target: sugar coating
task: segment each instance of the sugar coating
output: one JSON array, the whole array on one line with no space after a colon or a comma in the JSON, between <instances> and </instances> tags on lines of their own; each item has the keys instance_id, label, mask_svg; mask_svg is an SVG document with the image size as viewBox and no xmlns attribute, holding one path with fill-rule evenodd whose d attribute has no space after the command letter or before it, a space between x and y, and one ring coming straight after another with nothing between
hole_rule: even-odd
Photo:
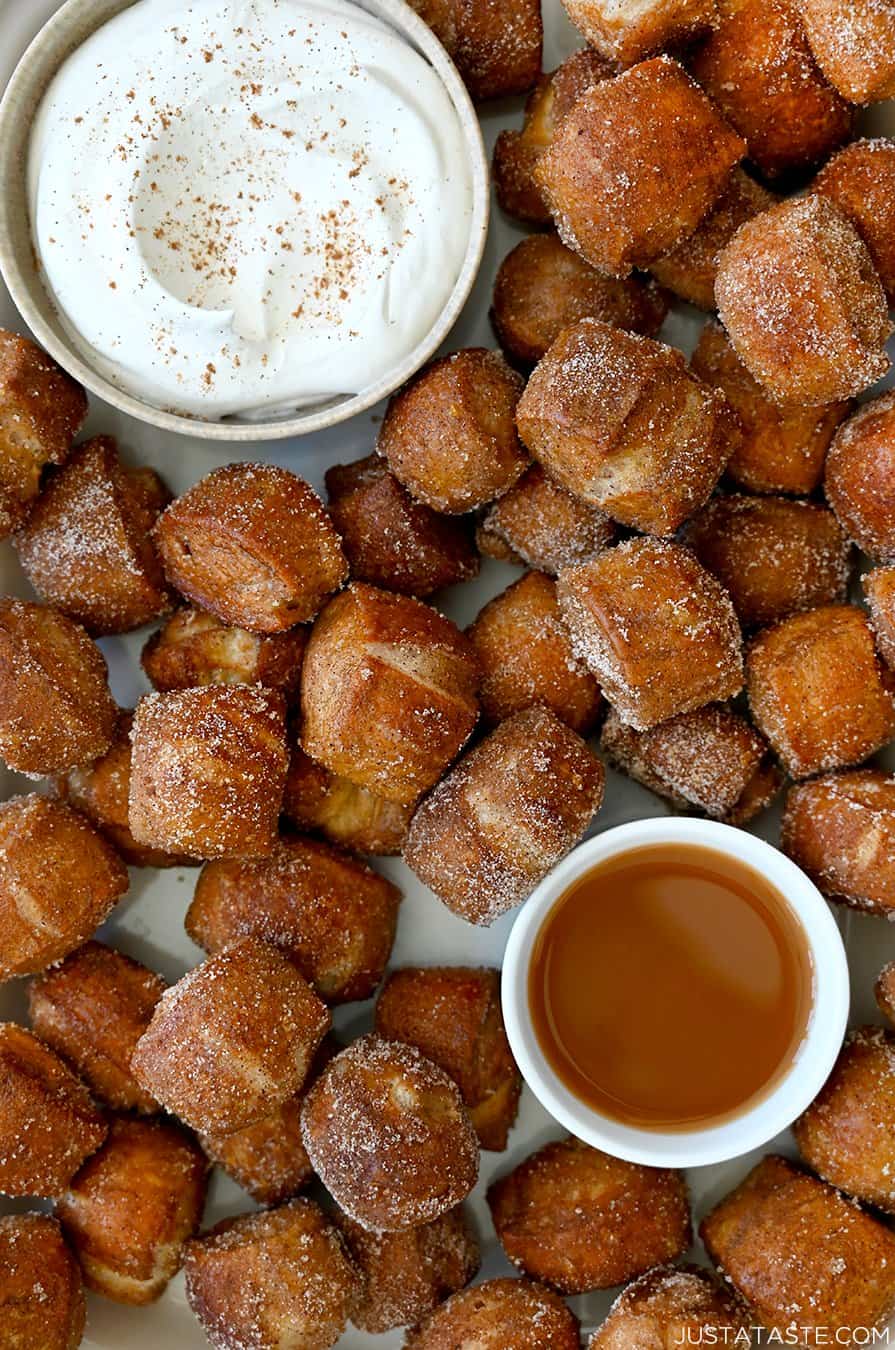
<instances>
[{"instance_id":1,"label":"sugar coating","mask_svg":"<svg viewBox=\"0 0 895 1350\"><path fill-rule=\"evenodd\" d=\"M57 1220L43 1213L25 1213L0 1217L0 1314L3 1320L4 1334L10 1346L45 1346L54 1350L76 1350L82 1339L85 1323L85 1303L80 1270L77 1261L63 1238Z\"/></svg>"},{"instance_id":2,"label":"sugar coating","mask_svg":"<svg viewBox=\"0 0 895 1350\"><path fill-rule=\"evenodd\" d=\"M805 27L814 56L831 82L843 96L860 105L895 97L895 8L891 0L794 0Z\"/></svg>"},{"instance_id":3,"label":"sugar coating","mask_svg":"<svg viewBox=\"0 0 895 1350\"><path fill-rule=\"evenodd\" d=\"M570 18L590 43L607 56L625 65L630 65L663 48L683 45L703 35L718 24L717 0L562 0Z\"/></svg>"},{"instance_id":4,"label":"sugar coating","mask_svg":"<svg viewBox=\"0 0 895 1350\"><path fill-rule=\"evenodd\" d=\"M412 6L431 27L454 60L472 98L478 101L524 93L531 88L540 73L543 31L540 6L536 0L478 0L471 4L456 0L412 0Z\"/></svg>"},{"instance_id":5,"label":"sugar coating","mask_svg":"<svg viewBox=\"0 0 895 1350\"><path fill-rule=\"evenodd\" d=\"M811 189L829 198L852 223L867 247L891 303L895 303L895 143L887 138L858 139L832 157L814 180ZM895 9L891 21L895 29Z\"/></svg>"},{"instance_id":6,"label":"sugar coating","mask_svg":"<svg viewBox=\"0 0 895 1350\"><path fill-rule=\"evenodd\" d=\"M513 488L495 503L483 518L477 536L480 551L507 561L522 561L532 568L555 576L563 569L588 560L615 540L615 526L603 512L567 490L549 476L539 464L533 464Z\"/></svg>"},{"instance_id":7,"label":"sugar coating","mask_svg":"<svg viewBox=\"0 0 895 1350\"><path fill-rule=\"evenodd\" d=\"M660 1346L667 1344L670 1337L677 1335L681 1326L686 1326L688 1334L734 1338L739 1333L749 1333L751 1319L745 1307L733 1292L702 1267L685 1265L680 1267L665 1266L648 1272L631 1282L614 1301L605 1320L588 1342L588 1350L629 1350L634 1337L638 1343Z\"/></svg>"},{"instance_id":8,"label":"sugar coating","mask_svg":"<svg viewBox=\"0 0 895 1350\"><path fill-rule=\"evenodd\" d=\"M874 767L827 775L793 787L788 794L782 828L782 848L803 868L830 899L890 918L895 914L895 780Z\"/></svg>"},{"instance_id":9,"label":"sugar coating","mask_svg":"<svg viewBox=\"0 0 895 1350\"><path fill-rule=\"evenodd\" d=\"M895 422L895 392L888 392L862 405L839 429L830 447L825 467L824 488L827 497L849 537L873 558L885 561L895 560Z\"/></svg>"},{"instance_id":10,"label":"sugar coating","mask_svg":"<svg viewBox=\"0 0 895 1350\"><path fill-rule=\"evenodd\" d=\"M458 1345L473 1345L484 1350L579 1350L579 1322L557 1293L527 1280L502 1278L488 1281L454 1295L406 1335L405 1350L455 1350Z\"/></svg>"}]
</instances>

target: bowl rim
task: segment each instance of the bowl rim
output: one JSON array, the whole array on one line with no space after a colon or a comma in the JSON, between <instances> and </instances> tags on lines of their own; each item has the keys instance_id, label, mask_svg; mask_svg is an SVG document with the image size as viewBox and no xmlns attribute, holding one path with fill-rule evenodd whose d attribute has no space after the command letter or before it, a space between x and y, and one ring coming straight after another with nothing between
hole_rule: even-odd
<instances>
[{"instance_id":1,"label":"bowl rim","mask_svg":"<svg viewBox=\"0 0 895 1350\"><path fill-rule=\"evenodd\" d=\"M764 1145L788 1128L817 1095L841 1050L849 1013L850 983L845 947L828 903L806 874L779 850L751 833L719 822L689 817L661 816L640 819L604 830L576 848L541 882L518 915L506 946L501 983L504 1019L511 1048L525 1082L550 1115L581 1140L616 1157L646 1165L679 1168L723 1163ZM730 856L753 868L782 894L807 937L814 970L814 998L805 1035L790 1067L771 1090L738 1115L708 1128L672 1131L638 1129L602 1115L582 1102L563 1082L549 1064L537 1039L528 1007L528 973L535 942L547 916L576 879L602 861L647 846L664 843L696 845Z\"/></svg>"},{"instance_id":2,"label":"bowl rim","mask_svg":"<svg viewBox=\"0 0 895 1350\"><path fill-rule=\"evenodd\" d=\"M22 222L15 204L18 194L0 193L0 271L19 315L37 340L68 374L81 383L89 392L120 411L158 429L215 442L247 443L298 437L329 428L365 412L401 387L431 359L450 333L470 295L479 272L486 244L490 215L490 176L482 129L473 103L455 65L434 33L405 0L349 0L386 21L425 57L446 89L457 114L472 179L472 201L467 249L451 294L432 328L391 371L357 394L276 420L209 421L157 407L123 390L97 372L46 318L31 289L40 286L46 306L54 304L37 271L22 264L16 238ZM33 109L64 59L85 40L86 33L70 41L73 28L87 16L94 20L91 32L138 0L65 0L38 32L16 64L0 102L0 181L8 183L26 173L27 130L22 131L21 105ZM33 114L30 110L26 127L30 129ZM29 252L34 265L33 245Z\"/></svg>"}]
</instances>

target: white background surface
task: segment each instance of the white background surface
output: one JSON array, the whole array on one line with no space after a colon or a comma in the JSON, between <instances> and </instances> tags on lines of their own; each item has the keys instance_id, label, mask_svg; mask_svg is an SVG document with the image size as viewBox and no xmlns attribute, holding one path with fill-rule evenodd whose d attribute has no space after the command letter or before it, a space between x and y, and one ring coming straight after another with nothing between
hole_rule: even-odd
<instances>
[{"instance_id":1,"label":"white background surface","mask_svg":"<svg viewBox=\"0 0 895 1350\"><path fill-rule=\"evenodd\" d=\"M129 458L154 465L178 494L212 468L234 457L271 460L301 473L322 489L323 472L331 463L351 461L372 451L378 418L369 414L309 439L244 446L238 455L197 440L163 435L93 401L87 432L116 434ZM173 980L202 957L181 926L197 874L187 869L158 872L132 870L132 888L100 936ZM393 964L498 964L514 915L507 915L490 930L476 929L451 915L396 859L377 862L405 891ZM147 1309L130 1309L90 1295L86 1346L98 1350L199 1350L207 1341L185 1303L181 1276L160 1302ZM484 1277L511 1272L496 1242L483 1196L491 1177L510 1168L545 1141L563 1134L525 1090L517 1125L505 1154L483 1153L479 1184L472 1199L481 1233ZM847 940L852 974L852 1021L879 1020L872 994L873 980L883 964L895 957L895 930L883 920L843 913L837 916ZM486 315L497 264L524 232L495 210L481 277L446 350L472 344L495 345ZM0 89L30 38L58 6L58 0L0 0ZM667 813L665 803L627 780L609 773L605 804L593 828L599 830L638 817ZM519 575L518 569L487 562L480 580L442 595L438 604L461 625L470 622L485 601ZM144 634L102 642L110 665L114 692L120 704L130 707L146 686L136 661ZM695 1221L745 1173L760 1153L719 1166L689 1171ZM545 68L550 69L580 43L563 16L559 0L544 0L546 28ZM247 1196L218 1171L214 1174L206 1222L253 1207ZM703 318L684 307L667 322L662 337L690 350ZM520 100L490 107L482 117L489 149L502 126L519 125ZM341 1350L400 1347L403 1333L372 1337L350 1328L339 1344ZM0 589L28 593L10 545L0 544ZM354 1004L336 1012L336 1026L352 1036L368 1026L370 1005ZM611 1300L611 1293L571 1300L587 1328L597 1325ZM18 982L0 989L0 1015L24 1020L23 986ZM0 326L23 328L0 282ZM779 807L759 820L756 831L776 844ZM873 113L873 129L895 131L895 116L890 108ZM3 796L24 785L7 780ZM784 1137L778 1144L792 1152L791 1142ZM703 1259L698 1243L693 1257Z\"/></svg>"}]
</instances>

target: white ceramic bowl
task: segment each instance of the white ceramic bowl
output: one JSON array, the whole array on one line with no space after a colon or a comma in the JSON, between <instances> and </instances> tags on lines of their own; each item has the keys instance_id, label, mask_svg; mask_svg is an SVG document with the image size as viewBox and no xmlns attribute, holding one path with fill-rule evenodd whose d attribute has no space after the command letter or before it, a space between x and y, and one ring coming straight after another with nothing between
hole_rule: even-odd
<instances>
[{"instance_id":1,"label":"white ceramic bowl","mask_svg":"<svg viewBox=\"0 0 895 1350\"><path fill-rule=\"evenodd\" d=\"M840 1050L848 1016L850 991L847 961L840 934L824 898L804 873L778 850L753 835L719 823L692 818L664 817L636 821L608 830L578 847L543 881L520 912L509 939L503 964L502 995L507 1034L524 1079L546 1110L576 1137L619 1158L654 1166L687 1167L718 1163L758 1148L786 1128L816 1096L827 1077ZM709 1128L668 1132L632 1128L594 1111L565 1086L546 1059L533 1029L528 1000L529 967L536 939L553 906L575 880L606 859L644 847L663 843L702 846L739 860L762 875L785 898L807 938L814 970L814 1002L806 1033L791 1068L772 1091L735 1118Z\"/></svg>"},{"instance_id":2,"label":"white ceramic bowl","mask_svg":"<svg viewBox=\"0 0 895 1350\"><path fill-rule=\"evenodd\" d=\"M433 32L403 0L362 0L361 7L387 22L426 58L443 83L458 115L474 191L467 248L454 288L437 322L411 352L385 376L359 393L308 407L281 419L206 421L162 410L122 390L92 369L70 342L39 276L32 241L26 184L27 149L32 122L44 91L64 60L98 28L130 5L134 0L67 0L37 35L16 67L0 106L0 270L18 310L36 338L64 368L94 394L129 415L164 430L215 441L252 442L305 435L345 421L386 398L423 366L447 337L472 289L483 255L489 220L489 171L478 117L455 67Z\"/></svg>"}]
</instances>

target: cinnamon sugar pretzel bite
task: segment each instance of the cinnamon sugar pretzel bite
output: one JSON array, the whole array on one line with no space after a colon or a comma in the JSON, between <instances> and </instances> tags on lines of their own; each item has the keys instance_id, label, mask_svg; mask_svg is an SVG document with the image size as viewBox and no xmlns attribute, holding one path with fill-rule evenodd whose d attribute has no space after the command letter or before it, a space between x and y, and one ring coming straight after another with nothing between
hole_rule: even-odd
<instances>
[{"instance_id":1,"label":"cinnamon sugar pretzel bite","mask_svg":"<svg viewBox=\"0 0 895 1350\"><path fill-rule=\"evenodd\" d=\"M297 743L292 745L282 811L289 821L300 829L318 832L332 843L356 852L377 855L397 855L402 851L413 807L391 802L331 771L313 759Z\"/></svg>"},{"instance_id":2,"label":"cinnamon sugar pretzel bite","mask_svg":"<svg viewBox=\"0 0 895 1350\"><path fill-rule=\"evenodd\" d=\"M64 467L49 480L14 542L21 565L35 590L47 601L85 626L89 632L101 635L131 631L169 611L174 603L152 540L152 529L171 495L157 474L149 468L130 468L121 462L114 438L101 435L77 447Z\"/></svg>"},{"instance_id":3,"label":"cinnamon sugar pretzel bite","mask_svg":"<svg viewBox=\"0 0 895 1350\"><path fill-rule=\"evenodd\" d=\"M328 595L345 581L349 570L335 529L317 494L302 478L276 465L259 463L232 463L214 470L166 508L156 527L156 540L169 582L187 599L227 623L262 633L280 632L313 618Z\"/></svg>"},{"instance_id":4,"label":"cinnamon sugar pretzel bite","mask_svg":"<svg viewBox=\"0 0 895 1350\"><path fill-rule=\"evenodd\" d=\"M373 1233L340 1213L335 1218L363 1278L363 1295L351 1319L359 1329L374 1334L417 1323L450 1295L466 1286L479 1269L479 1245L463 1207L459 1206L427 1224L398 1232Z\"/></svg>"},{"instance_id":5,"label":"cinnamon sugar pretzel bite","mask_svg":"<svg viewBox=\"0 0 895 1350\"><path fill-rule=\"evenodd\" d=\"M895 142L887 138L857 140L834 155L815 178L811 190L828 198L851 222L864 242L886 291L890 306L895 305ZM895 14L891 22L895 28Z\"/></svg>"},{"instance_id":6,"label":"cinnamon sugar pretzel bite","mask_svg":"<svg viewBox=\"0 0 895 1350\"><path fill-rule=\"evenodd\" d=\"M571 20L587 40L603 55L624 65L629 65L665 48L687 44L717 26L719 16L716 0L562 0Z\"/></svg>"},{"instance_id":7,"label":"cinnamon sugar pretzel bite","mask_svg":"<svg viewBox=\"0 0 895 1350\"><path fill-rule=\"evenodd\" d=\"M723 397L691 374L680 351L588 318L563 331L533 372L516 412L521 438L544 469L569 490L629 527L660 535L670 535L709 498L730 455L736 430Z\"/></svg>"},{"instance_id":8,"label":"cinnamon sugar pretzel bite","mask_svg":"<svg viewBox=\"0 0 895 1350\"><path fill-rule=\"evenodd\" d=\"M602 730L601 747L611 765L683 810L695 808L713 818L742 826L770 804L782 784L782 775L774 763L767 742L743 717L726 705L712 704L669 719L646 731L638 731L624 723L615 711L611 709Z\"/></svg>"},{"instance_id":9,"label":"cinnamon sugar pretzel bite","mask_svg":"<svg viewBox=\"0 0 895 1350\"><path fill-rule=\"evenodd\" d=\"M109 690L105 658L81 626L53 608L9 598L0 598L0 756L10 768L35 777L64 771L93 761L110 747L118 712Z\"/></svg>"},{"instance_id":10,"label":"cinnamon sugar pretzel bite","mask_svg":"<svg viewBox=\"0 0 895 1350\"><path fill-rule=\"evenodd\" d=\"M895 9L891 0L792 0L805 28L814 57L834 87L853 104L866 104L895 98Z\"/></svg>"},{"instance_id":11,"label":"cinnamon sugar pretzel bite","mask_svg":"<svg viewBox=\"0 0 895 1350\"><path fill-rule=\"evenodd\" d=\"M468 519L445 516L414 500L378 455L373 454L353 463L331 467L325 474L329 510L348 558L354 579L422 598L446 587L471 579L478 574L479 560L475 547L473 523Z\"/></svg>"},{"instance_id":12,"label":"cinnamon sugar pretzel bite","mask_svg":"<svg viewBox=\"0 0 895 1350\"><path fill-rule=\"evenodd\" d=\"M246 683L281 689L288 698L297 690L308 630L299 625L281 633L259 634L224 624L212 614L188 606L178 610L149 638L141 653L141 664L152 685L161 692L217 684Z\"/></svg>"},{"instance_id":13,"label":"cinnamon sugar pretzel bite","mask_svg":"<svg viewBox=\"0 0 895 1350\"><path fill-rule=\"evenodd\" d=\"M32 1033L13 1023L0 1023L0 1194L11 1196L41 1196L51 1198L61 1195L84 1160L99 1148L107 1134L107 1124L92 1101L85 1085L49 1047Z\"/></svg>"},{"instance_id":14,"label":"cinnamon sugar pretzel bite","mask_svg":"<svg viewBox=\"0 0 895 1350\"><path fill-rule=\"evenodd\" d=\"M866 615L854 605L830 605L796 615L757 635L747 653L747 689L753 718L794 779L805 778L822 771L859 764L895 736L895 704L890 680L876 653Z\"/></svg>"},{"instance_id":15,"label":"cinnamon sugar pretzel bite","mask_svg":"<svg viewBox=\"0 0 895 1350\"><path fill-rule=\"evenodd\" d=\"M827 404L854 397L880 379L891 366L884 346L891 332L885 294L868 252L853 226L825 197L813 196L784 202L743 225L720 257L715 291L718 310L736 352L752 375L778 403L813 406Z\"/></svg>"},{"instance_id":16,"label":"cinnamon sugar pretzel bite","mask_svg":"<svg viewBox=\"0 0 895 1350\"><path fill-rule=\"evenodd\" d=\"M131 771L129 793L129 827L137 843L194 858L268 855L274 850L288 761L285 737L285 704L281 692L255 686L227 685L151 694L141 698L133 715Z\"/></svg>"},{"instance_id":17,"label":"cinnamon sugar pretzel bite","mask_svg":"<svg viewBox=\"0 0 895 1350\"><path fill-rule=\"evenodd\" d=\"M891 962L885 966L878 976L874 987L874 991L877 1004L880 1010L890 1023L895 1024L895 962Z\"/></svg>"},{"instance_id":18,"label":"cinnamon sugar pretzel bite","mask_svg":"<svg viewBox=\"0 0 895 1350\"><path fill-rule=\"evenodd\" d=\"M771 1155L764 1158L735 1189L722 1200L702 1222L700 1232L711 1259L768 1330L794 1337L798 1343L817 1344L857 1328L873 1329L887 1320L895 1306L895 1235L824 1182L802 1172L782 1157Z\"/></svg>"},{"instance_id":19,"label":"cinnamon sugar pretzel bite","mask_svg":"<svg viewBox=\"0 0 895 1350\"><path fill-rule=\"evenodd\" d=\"M76 1350L81 1343L85 1326L86 1310L80 1267L62 1236L58 1222L47 1214L30 1212L0 1217L0 1324L9 1350Z\"/></svg>"},{"instance_id":20,"label":"cinnamon sugar pretzel bite","mask_svg":"<svg viewBox=\"0 0 895 1350\"><path fill-rule=\"evenodd\" d=\"M305 656L301 695L303 749L326 768L396 804L407 807L438 780L470 735L478 715L477 691L480 675L472 645L451 621L421 601L354 582L328 605L314 626Z\"/></svg>"},{"instance_id":21,"label":"cinnamon sugar pretzel bite","mask_svg":"<svg viewBox=\"0 0 895 1350\"><path fill-rule=\"evenodd\" d=\"M185 1243L197 1230L204 1206L208 1166L205 1156L192 1138L172 1122L113 1117L105 1143L80 1169L55 1207L64 1235L76 1253L88 1288L120 1303L143 1306L159 1298L181 1265Z\"/></svg>"},{"instance_id":22,"label":"cinnamon sugar pretzel bite","mask_svg":"<svg viewBox=\"0 0 895 1350\"><path fill-rule=\"evenodd\" d=\"M89 938L128 889L129 879L126 867L112 847L84 817L59 801L32 794L0 803L0 979L38 973L61 959Z\"/></svg>"},{"instance_id":23,"label":"cinnamon sugar pretzel bite","mask_svg":"<svg viewBox=\"0 0 895 1350\"><path fill-rule=\"evenodd\" d=\"M34 1031L81 1075L96 1097L112 1108L148 1113L159 1110L155 1098L140 1088L131 1071L130 1060L137 1042L147 1028L157 1004L167 985L162 977L131 958L96 941L89 941L31 983L29 990L29 1011Z\"/></svg>"},{"instance_id":24,"label":"cinnamon sugar pretzel bite","mask_svg":"<svg viewBox=\"0 0 895 1350\"><path fill-rule=\"evenodd\" d=\"M513 487L489 509L478 527L477 540L480 551L499 560L526 564L534 569L555 577L563 568L587 561L602 549L614 542L616 535L615 525L602 511L570 492L549 476L539 464L533 464Z\"/></svg>"},{"instance_id":25,"label":"cinnamon sugar pretzel bite","mask_svg":"<svg viewBox=\"0 0 895 1350\"><path fill-rule=\"evenodd\" d=\"M248 933L279 947L294 963L322 999L333 1004L370 997L382 979L394 939L401 893L397 887L360 860L317 840L294 836L282 837L271 857L258 860L224 860L205 864L184 922L190 938L212 955Z\"/></svg>"},{"instance_id":26,"label":"cinnamon sugar pretzel bite","mask_svg":"<svg viewBox=\"0 0 895 1350\"><path fill-rule=\"evenodd\" d=\"M579 1350L579 1322L560 1297L550 1290L523 1279L500 1278L490 1280L453 1295L405 1337L404 1350L455 1350L459 1346L479 1347L483 1350Z\"/></svg>"},{"instance_id":27,"label":"cinnamon sugar pretzel bite","mask_svg":"<svg viewBox=\"0 0 895 1350\"><path fill-rule=\"evenodd\" d=\"M753 497L739 494L715 498L686 525L685 540L707 570L727 589L743 628L774 624L794 613L846 599L849 576L850 546L834 514L819 504L772 496Z\"/></svg>"},{"instance_id":28,"label":"cinnamon sugar pretzel bite","mask_svg":"<svg viewBox=\"0 0 895 1350\"><path fill-rule=\"evenodd\" d=\"M388 1039L414 1045L457 1083L482 1148L499 1151L506 1149L508 1134L515 1120L521 1089L521 1078L505 1035L500 998L500 976L497 970L460 967L408 967L390 973L376 1004L375 1030Z\"/></svg>"},{"instance_id":29,"label":"cinnamon sugar pretzel bite","mask_svg":"<svg viewBox=\"0 0 895 1350\"><path fill-rule=\"evenodd\" d=\"M395 478L417 499L433 510L450 514L466 513L502 495L520 476L530 461L517 436L514 415L524 382L499 353L482 348L467 348L434 361L391 399L379 431L377 447Z\"/></svg>"},{"instance_id":30,"label":"cinnamon sugar pretzel bite","mask_svg":"<svg viewBox=\"0 0 895 1350\"><path fill-rule=\"evenodd\" d=\"M471 97L477 102L524 93L530 89L540 74L543 37L543 26L539 0L411 0L412 6L431 27L454 61Z\"/></svg>"},{"instance_id":31,"label":"cinnamon sugar pretzel bite","mask_svg":"<svg viewBox=\"0 0 895 1350\"><path fill-rule=\"evenodd\" d=\"M259 1350L328 1350L339 1340L360 1299L363 1284L339 1231L314 1202L300 1197L276 1209L225 1219L201 1237L187 1244L185 1266L187 1299L210 1343L220 1349L243 1346Z\"/></svg>"},{"instance_id":32,"label":"cinnamon sugar pretzel bite","mask_svg":"<svg viewBox=\"0 0 895 1350\"><path fill-rule=\"evenodd\" d=\"M489 1187L487 1198L498 1237L510 1261L525 1274L568 1295L621 1284L647 1270L683 1255L691 1241L689 1201L682 1174L674 1171L643 1166L616 1159L573 1138L547 1144Z\"/></svg>"},{"instance_id":33,"label":"cinnamon sugar pretzel bite","mask_svg":"<svg viewBox=\"0 0 895 1350\"><path fill-rule=\"evenodd\" d=\"M854 113L816 65L795 8L786 0L718 0L721 21L688 62L694 75L737 131L748 141L748 157L767 178L776 178L813 167L850 138Z\"/></svg>"},{"instance_id":34,"label":"cinnamon sugar pretzel bite","mask_svg":"<svg viewBox=\"0 0 895 1350\"><path fill-rule=\"evenodd\" d=\"M483 672L480 697L484 719L493 724L537 704L547 707L574 730L585 736L596 724L603 702L596 680L573 655L571 638L559 611L554 580L539 572L529 572L485 605L468 631Z\"/></svg>"},{"instance_id":35,"label":"cinnamon sugar pretzel bite","mask_svg":"<svg viewBox=\"0 0 895 1350\"><path fill-rule=\"evenodd\" d=\"M637 730L645 730L675 715L734 697L744 685L741 631L729 595L687 549L669 542L639 537L604 551L589 563L562 572L556 585L561 611L572 634L573 650L595 675L607 700L625 721Z\"/></svg>"},{"instance_id":36,"label":"cinnamon sugar pretzel bite","mask_svg":"<svg viewBox=\"0 0 895 1350\"><path fill-rule=\"evenodd\" d=\"M194 968L161 996L149 1025L135 1047L130 1064L139 1085L195 1130L206 1133L234 1131L261 1119L300 1089L331 1020L327 1009L292 964L275 948L249 935Z\"/></svg>"},{"instance_id":37,"label":"cinnamon sugar pretzel bite","mask_svg":"<svg viewBox=\"0 0 895 1350\"><path fill-rule=\"evenodd\" d=\"M587 1350L631 1350L635 1346L648 1346L657 1350L667 1350L691 1337L697 1343L748 1343L752 1323L745 1307L731 1290L702 1267L684 1265L659 1267L640 1276L625 1288L615 1300L602 1324L589 1340Z\"/></svg>"},{"instance_id":38,"label":"cinnamon sugar pretzel bite","mask_svg":"<svg viewBox=\"0 0 895 1350\"><path fill-rule=\"evenodd\" d=\"M479 1164L478 1142L455 1082L414 1047L369 1034L354 1042L334 1059L308 1091L302 1110L302 1136L313 1167L344 1213L363 1227L376 1231L396 1231L430 1222L462 1202L475 1183Z\"/></svg>"},{"instance_id":39,"label":"cinnamon sugar pretzel bite","mask_svg":"<svg viewBox=\"0 0 895 1350\"><path fill-rule=\"evenodd\" d=\"M890 669L895 669L895 566L876 568L862 576L862 586L870 610L871 622L877 649Z\"/></svg>"},{"instance_id":40,"label":"cinnamon sugar pretzel bite","mask_svg":"<svg viewBox=\"0 0 895 1350\"><path fill-rule=\"evenodd\" d=\"M895 912L895 781L877 768L869 768L827 775L793 787L788 794L782 825L782 849L807 872L828 898L871 913L890 916Z\"/></svg>"},{"instance_id":41,"label":"cinnamon sugar pretzel bite","mask_svg":"<svg viewBox=\"0 0 895 1350\"><path fill-rule=\"evenodd\" d=\"M88 407L85 391L60 368L41 348L24 336L0 329L0 538L4 538L23 523L39 493L42 473L47 464L63 464L87 415Z\"/></svg>"},{"instance_id":42,"label":"cinnamon sugar pretzel bite","mask_svg":"<svg viewBox=\"0 0 895 1350\"><path fill-rule=\"evenodd\" d=\"M670 252L693 233L718 200L733 169L743 157L746 145L677 62L663 55L588 88L567 115L536 165L535 174L549 205L561 239L600 271L620 278Z\"/></svg>"},{"instance_id":43,"label":"cinnamon sugar pretzel bite","mask_svg":"<svg viewBox=\"0 0 895 1350\"><path fill-rule=\"evenodd\" d=\"M848 400L807 408L778 405L744 366L720 324L711 319L704 327L691 360L691 368L700 379L722 393L737 417L739 434L733 439L733 448L725 470L726 477L750 492L808 495L818 487L822 479L825 456L836 429L853 406Z\"/></svg>"},{"instance_id":44,"label":"cinnamon sugar pretzel bite","mask_svg":"<svg viewBox=\"0 0 895 1350\"><path fill-rule=\"evenodd\" d=\"M506 256L497 272L490 319L507 358L525 369L536 365L563 330L585 317L594 317L613 326L652 337L660 330L669 306L661 289L648 279L638 275L620 279L602 275L560 241L555 233L530 234Z\"/></svg>"},{"instance_id":45,"label":"cinnamon sugar pretzel bite","mask_svg":"<svg viewBox=\"0 0 895 1350\"><path fill-rule=\"evenodd\" d=\"M403 859L450 910L468 921L486 926L523 901L556 863L580 840L603 801L603 767L580 737L545 708L534 707L506 719L488 737L466 754L415 811Z\"/></svg>"},{"instance_id":46,"label":"cinnamon sugar pretzel bite","mask_svg":"<svg viewBox=\"0 0 895 1350\"><path fill-rule=\"evenodd\" d=\"M827 455L824 479L825 494L849 537L874 559L895 562L895 391L889 391L862 405L838 430Z\"/></svg>"},{"instance_id":47,"label":"cinnamon sugar pretzel bite","mask_svg":"<svg viewBox=\"0 0 895 1350\"><path fill-rule=\"evenodd\" d=\"M806 1163L823 1178L857 1200L887 1212L895 1214L895 1035L879 1026L864 1026L850 1031L836 1063L819 1095L794 1124L795 1140Z\"/></svg>"}]
</instances>

